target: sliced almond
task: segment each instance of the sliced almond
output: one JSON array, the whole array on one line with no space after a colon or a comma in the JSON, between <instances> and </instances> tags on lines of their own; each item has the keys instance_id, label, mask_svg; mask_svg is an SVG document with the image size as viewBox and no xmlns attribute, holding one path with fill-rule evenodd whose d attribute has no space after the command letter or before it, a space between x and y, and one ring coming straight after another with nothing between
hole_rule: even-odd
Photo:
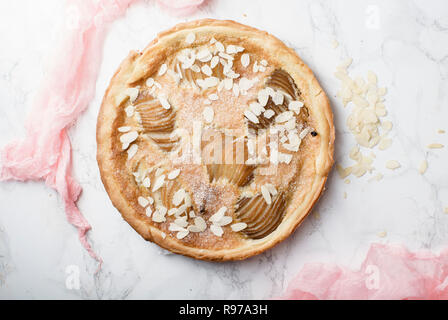
<instances>
[{"instance_id":1,"label":"sliced almond","mask_svg":"<svg viewBox=\"0 0 448 320\"><path fill-rule=\"evenodd\" d=\"M232 231L237 232L241 231L247 228L247 224L245 223L243 223L239 222L241 223L236 223L231 225L231 227Z\"/></svg>"},{"instance_id":2,"label":"sliced almond","mask_svg":"<svg viewBox=\"0 0 448 320\"><path fill-rule=\"evenodd\" d=\"M196 35L192 32L191 32L186 36L185 41L187 44L191 44L195 42L194 41L196 40Z\"/></svg>"},{"instance_id":3,"label":"sliced almond","mask_svg":"<svg viewBox=\"0 0 448 320\"><path fill-rule=\"evenodd\" d=\"M213 224L210 226L210 230L215 236L219 237L223 237L222 236L224 232L223 229L219 226Z\"/></svg>"}]
</instances>

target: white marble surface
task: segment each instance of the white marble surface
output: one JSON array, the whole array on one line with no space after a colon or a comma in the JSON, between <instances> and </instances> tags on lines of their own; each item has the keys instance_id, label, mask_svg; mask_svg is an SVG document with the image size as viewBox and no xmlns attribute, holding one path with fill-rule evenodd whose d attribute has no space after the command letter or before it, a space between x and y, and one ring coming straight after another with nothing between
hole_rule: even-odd
<instances>
[{"instance_id":1,"label":"white marble surface","mask_svg":"<svg viewBox=\"0 0 448 320\"><path fill-rule=\"evenodd\" d=\"M131 6L125 18L115 21L105 41L104 57L98 81L95 99L70 132L74 150L74 171L84 190L78 205L93 228L88 236L94 248L104 260L103 271L95 275L96 264L81 247L75 229L66 221L62 204L56 193L40 183L0 183L0 298L55 298L94 299L122 298L153 299L172 298L213 299L268 298L279 294L304 263L313 261L334 262L355 268L359 266L371 242L402 243L411 249L428 248L437 251L448 244L448 214L443 213L443 208L448 206L448 148L429 152L426 145L435 141L448 145L448 135L437 134L438 129L448 129L448 3L444 0L382 0L284 0L270 1L213 0L188 20L207 17L231 19L267 30L294 47L315 72L331 99L337 128L336 161L348 163L348 152L354 144L354 140L344 124L350 108L344 109L336 97L339 84L333 75L337 65L347 56L353 57L354 63L350 70L354 75L373 70L378 74L380 85L389 87L386 106L394 126L392 133L394 144L388 151L378 152L374 167L386 177L380 182L369 182L369 175L360 179L353 178L348 186L333 172L328 180L327 189L316 208L321 217L312 216L286 241L266 253L246 261L219 264L197 261L177 255L166 255L155 245L145 242L122 219L111 203L101 183L95 157L95 125L101 99L109 80L119 63L131 49L142 49L157 33L185 19L173 17L162 11L151 0ZM49 53L53 51L61 36L57 31L65 12L63 2L58 0L0 0L0 36L2 43L0 54L0 147L23 132L23 118L39 85L46 75ZM71 264L80 268L80 290L68 289L66 285L66 270ZM401 161L402 168L394 172L385 169L385 162L391 159ZM422 159L428 159L429 168L424 177L417 172ZM331 43L335 38L341 46L334 50ZM381 238L376 234L387 230L387 237Z\"/></svg>"}]
</instances>

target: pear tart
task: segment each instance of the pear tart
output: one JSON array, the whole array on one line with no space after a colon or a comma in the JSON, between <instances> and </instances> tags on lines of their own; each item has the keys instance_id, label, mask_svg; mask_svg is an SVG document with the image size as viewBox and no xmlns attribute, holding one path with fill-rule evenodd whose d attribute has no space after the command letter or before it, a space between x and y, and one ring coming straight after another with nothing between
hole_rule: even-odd
<instances>
[{"instance_id":1,"label":"pear tart","mask_svg":"<svg viewBox=\"0 0 448 320\"><path fill-rule=\"evenodd\" d=\"M114 75L104 97L97 123L98 162L103 183L114 205L130 225L145 239L173 252L200 259L221 261L243 259L265 251L289 236L308 214L324 189L324 185L333 162L334 129L332 112L326 95L310 70L293 50L268 33L231 21L201 20L182 24L160 34L143 52L131 52Z\"/></svg>"}]
</instances>

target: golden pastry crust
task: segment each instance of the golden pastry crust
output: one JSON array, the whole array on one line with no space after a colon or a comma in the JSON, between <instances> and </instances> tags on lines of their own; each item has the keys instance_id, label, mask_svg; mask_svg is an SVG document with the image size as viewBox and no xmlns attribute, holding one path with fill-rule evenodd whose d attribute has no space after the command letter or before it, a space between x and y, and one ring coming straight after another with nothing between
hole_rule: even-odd
<instances>
[{"instance_id":1,"label":"golden pastry crust","mask_svg":"<svg viewBox=\"0 0 448 320\"><path fill-rule=\"evenodd\" d=\"M98 118L97 129L97 158L103 183L114 205L130 225L145 239L153 242L170 251L198 259L220 261L244 259L262 252L272 247L286 238L295 230L309 213L323 191L326 180L333 164L334 136L333 116L328 98L311 71L292 49L270 34L235 22L206 19L180 24L169 30L161 33L141 52L131 52L121 65L114 75L104 97ZM117 127L123 124L123 108L117 105L117 98L126 88L135 86L156 73L162 63L178 52L181 47L185 47L185 39L192 31L198 40L214 37L223 42L227 39L240 39L247 51L263 58L290 74L301 93L301 97L309 113L309 123L318 133L318 137L305 137L299 154L290 164L301 168L294 171L295 175L285 179L294 179L284 184L295 184L286 211L278 228L259 240L243 236L235 236L226 225L224 236L212 241L213 235L208 232L203 236L196 234L189 238L179 239L167 230L167 226L150 221L136 204L136 200L141 190L132 179L131 171L126 172L126 168L132 166L119 146ZM153 163L164 162L163 153L155 150L151 144L142 141ZM233 187L216 185L217 198L224 194L235 192ZM217 115L217 121L224 125L237 121L233 118ZM190 175L202 174L200 170L191 169ZM280 176L292 170L280 168ZM176 117L183 117L181 109ZM190 113L199 111L190 108ZM257 177L259 182L264 178ZM139 154L139 159L145 156Z\"/></svg>"}]
</instances>

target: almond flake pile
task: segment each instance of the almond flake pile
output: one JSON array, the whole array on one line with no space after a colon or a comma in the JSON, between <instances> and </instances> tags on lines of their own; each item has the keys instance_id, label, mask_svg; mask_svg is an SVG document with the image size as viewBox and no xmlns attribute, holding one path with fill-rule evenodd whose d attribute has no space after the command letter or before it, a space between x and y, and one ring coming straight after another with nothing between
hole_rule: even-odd
<instances>
[{"instance_id":1,"label":"almond flake pile","mask_svg":"<svg viewBox=\"0 0 448 320\"><path fill-rule=\"evenodd\" d=\"M347 126L355 138L357 143L350 153L350 158L357 162L353 165L345 168L338 164L336 169L343 180L351 174L360 177L369 172L371 173L375 169L372 165L376 155L372 152L368 155L364 155L359 148L373 149L377 146L379 150L385 150L391 146L392 140L387 136L392 128L392 122L383 119L387 114L384 102L384 97L387 92L387 88L378 88L377 77L371 70L367 75L367 81L360 77L353 79L349 76L347 69L352 63L352 59L350 58L337 67L335 75L341 82L341 88L338 94L345 107L350 103L353 104L346 122Z\"/></svg>"}]
</instances>

